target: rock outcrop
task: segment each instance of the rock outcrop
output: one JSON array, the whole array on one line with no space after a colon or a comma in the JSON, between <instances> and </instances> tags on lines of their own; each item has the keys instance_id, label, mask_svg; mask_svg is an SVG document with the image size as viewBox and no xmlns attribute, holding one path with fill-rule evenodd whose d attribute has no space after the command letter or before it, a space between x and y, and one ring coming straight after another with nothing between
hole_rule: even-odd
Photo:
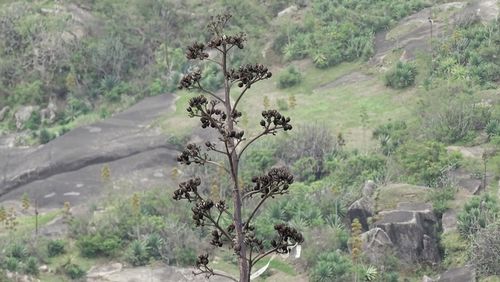
<instances>
[{"instance_id":1,"label":"rock outcrop","mask_svg":"<svg viewBox=\"0 0 500 282\"><path fill-rule=\"evenodd\" d=\"M382 212L377 216L381 218L373 225L385 231L393 244L396 255L404 262L411 264L417 262L437 263L440 259L436 241L437 232L436 227L438 222L430 204L418 203L399 203L396 210Z\"/></svg>"},{"instance_id":2,"label":"rock outcrop","mask_svg":"<svg viewBox=\"0 0 500 282\"><path fill-rule=\"evenodd\" d=\"M438 278L433 279L427 276L424 276L422 281L425 282L474 282L476 281L476 277L475 270L471 267L467 266L463 266L465 267L462 267L450 269L446 271L437 277Z\"/></svg>"},{"instance_id":3,"label":"rock outcrop","mask_svg":"<svg viewBox=\"0 0 500 282\"><path fill-rule=\"evenodd\" d=\"M363 188L363 196L352 204L348 209L347 213L347 217L350 224L357 217L361 224L364 232L369 230L369 226L368 219L374 215L374 201L372 197L375 187L374 181L367 181Z\"/></svg>"},{"instance_id":4,"label":"rock outcrop","mask_svg":"<svg viewBox=\"0 0 500 282\"><path fill-rule=\"evenodd\" d=\"M393 248L394 246L390 238L384 230L376 227L362 234L362 239L363 243L362 248L364 254L372 264L377 265L382 265L388 255L393 253Z\"/></svg>"},{"instance_id":5,"label":"rock outcrop","mask_svg":"<svg viewBox=\"0 0 500 282\"><path fill-rule=\"evenodd\" d=\"M41 121L50 124L54 122L56 117L57 106L53 103L52 102L48 104L48 106L40 111Z\"/></svg>"},{"instance_id":6,"label":"rock outcrop","mask_svg":"<svg viewBox=\"0 0 500 282\"><path fill-rule=\"evenodd\" d=\"M10 110L10 107L8 106L3 107L0 111L0 122L4 120L5 119L7 115Z\"/></svg>"},{"instance_id":7,"label":"rock outcrop","mask_svg":"<svg viewBox=\"0 0 500 282\"><path fill-rule=\"evenodd\" d=\"M16 111L14 115L16 123L16 127L18 130L23 128L25 123L28 121L32 114L34 112L38 110L38 106L23 106Z\"/></svg>"}]
</instances>

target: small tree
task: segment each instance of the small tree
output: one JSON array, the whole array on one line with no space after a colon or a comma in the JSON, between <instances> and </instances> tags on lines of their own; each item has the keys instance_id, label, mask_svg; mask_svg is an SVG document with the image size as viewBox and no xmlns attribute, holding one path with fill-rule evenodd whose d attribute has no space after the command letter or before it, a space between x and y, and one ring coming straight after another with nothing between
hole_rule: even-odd
<instances>
[{"instance_id":1,"label":"small tree","mask_svg":"<svg viewBox=\"0 0 500 282\"><path fill-rule=\"evenodd\" d=\"M231 204L227 204L224 200L215 202L207 195L197 189L202 180L197 177L181 183L174 193L174 199L179 200L184 199L193 204L193 216L196 226L213 228L211 244L216 247L221 247L225 244L231 247L238 259L239 271L239 279L214 271L209 265L209 254L203 254L198 257L196 265L199 271L194 274L203 274L207 276L218 275L242 282L249 281L252 268L263 258L272 253L288 253L290 247L303 242L303 236L295 229L283 224L278 224L274 226L278 236L270 241L271 249L265 250L263 240L256 237L256 231L253 222L264 202L270 198L287 193L289 186L294 180L287 168L272 168L267 174L252 177L252 186L243 187L239 171L239 165L245 151L253 142L266 135L275 134L280 130L288 131L292 129L289 118L282 115L277 110L266 110L262 112L261 132L252 138L245 138L245 132L237 126L242 114L237 108L243 96L253 84L271 77L271 72L261 64L245 65L235 69L230 68L229 59L229 52L236 47L242 49L246 39L244 34L229 35L224 32L232 15L219 15L209 23L208 28L212 37L207 44L195 43L187 49L186 57L191 60L207 60L216 64L225 76L222 98L201 85L202 73L198 68L182 77L180 88L199 91L209 96L211 100L202 95L190 99L187 110L190 117L200 118L201 127L214 129L218 136L218 142L205 141L206 150L223 156L224 163L215 162L197 144L188 144L177 160L183 164L213 165L219 167L230 176L232 188ZM233 103L230 93L234 84L241 89ZM215 51L219 54L210 58L207 48ZM258 201L251 206L251 200L255 197ZM230 221L227 227L222 223Z\"/></svg>"}]
</instances>

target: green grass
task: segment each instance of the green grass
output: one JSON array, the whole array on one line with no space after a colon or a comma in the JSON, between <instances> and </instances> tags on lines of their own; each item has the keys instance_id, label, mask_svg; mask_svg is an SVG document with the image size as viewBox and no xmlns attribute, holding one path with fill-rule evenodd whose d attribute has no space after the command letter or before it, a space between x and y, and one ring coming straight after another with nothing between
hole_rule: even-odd
<instances>
[{"instance_id":1,"label":"green grass","mask_svg":"<svg viewBox=\"0 0 500 282\"><path fill-rule=\"evenodd\" d=\"M376 210L379 211L388 210L396 208L397 204L401 202L426 202L427 195L430 191L430 189L423 187L414 185L406 184L391 184L379 188L376 193Z\"/></svg>"},{"instance_id":2,"label":"green grass","mask_svg":"<svg viewBox=\"0 0 500 282\"><path fill-rule=\"evenodd\" d=\"M36 219L34 215L28 215L22 216L17 218L18 225L17 225L15 230L8 232L4 230L0 231L0 238L3 236L8 236L12 238L21 237L27 234L35 232L35 223ZM38 224L39 228L40 228L56 218L60 213L60 211L51 211L46 213L40 214L38 217Z\"/></svg>"},{"instance_id":3,"label":"green grass","mask_svg":"<svg viewBox=\"0 0 500 282\"><path fill-rule=\"evenodd\" d=\"M444 259L443 264L449 268L462 266L466 263L467 259L467 242L461 238L457 231L452 231L442 235L441 238L440 243L444 250Z\"/></svg>"}]
</instances>

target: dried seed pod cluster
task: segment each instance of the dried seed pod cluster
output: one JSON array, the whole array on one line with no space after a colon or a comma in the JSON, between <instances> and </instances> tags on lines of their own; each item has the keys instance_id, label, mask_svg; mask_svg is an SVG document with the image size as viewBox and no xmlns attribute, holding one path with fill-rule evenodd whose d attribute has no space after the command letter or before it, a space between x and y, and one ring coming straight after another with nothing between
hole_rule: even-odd
<instances>
[{"instance_id":1,"label":"dried seed pod cluster","mask_svg":"<svg viewBox=\"0 0 500 282\"><path fill-rule=\"evenodd\" d=\"M257 249L260 253L261 252L265 249L264 248L263 240L256 238L255 231L255 227L253 226L248 226L246 230L244 243L251 248Z\"/></svg>"},{"instance_id":2,"label":"dried seed pod cluster","mask_svg":"<svg viewBox=\"0 0 500 282\"><path fill-rule=\"evenodd\" d=\"M199 164L203 164L206 160L208 156L205 154L202 158L201 153L201 149L198 145L194 144L188 144L186 147L177 158L177 161L181 163L186 165L190 165L193 162Z\"/></svg>"},{"instance_id":3,"label":"dried seed pod cluster","mask_svg":"<svg viewBox=\"0 0 500 282\"><path fill-rule=\"evenodd\" d=\"M212 240L210 242L211 245L218 247L222 247L223 246L222 239L221 241L223 234L217 231L218 230L213 230L212 233Z\"/></svg>"},{"instance_id":4,"label":"dried seed pod cluster","mask_svg":"<svg viewBox=\"0 0 500 282\"><path fill-rule=\"evenodd\" d=\"M195 205L192 209L193 215L192 217L195 222L196 226L204 226L205 219L206 215L208 215L210 210L214 205L213 201L211 200L199 200L201 201L197 201Z\"/></svg>"},{"instance_id":5,"label":"dried seed pod cluster","mask_svg":"<svg viewBox=\"0 0 500 282\"><path fill-rule=\"evenodd\" d=\"M290 184L294 182L293 176L285 166L280 168L273 168L269 171L267 175L260 176L256 176L252 178L252 182L255 183L253 190L262 193L261 197L264 197L270 193L275 194L285 193L288 189Z\"/></svg>"},{"instance_id":6,"label":"dried seed pod cluster","mask_svg":"<svg viewBox=\"0 0 500 282\"><path fill-rule=\"evenodd\" d=\"M227 35L217 36L213 38L207 43L208 47L213 48L218 48L224 45L228 46L225 48L229 48L232 46L236 46L240 49L243 49L244 47L243 43L246 41L246 36L244 33L240 33L236 35Z\"/></svg>"},{"instance_id":7,"label":"dried seed pod cluster","mask_svg":"<svg viewBox=\"0 0 500 282\"><path fill-rule=\"evenodd\" d=\"M273 227L279 233L277 238L272 240L271 243L272 247L277 249L277 253L289 253L288 247L298 244L302 243L304 240L302 234L295 229L284 224L278 224Z\"/></svg>"},{"instance_id":8,"label":"dried seed pod cluster","mask_svg":"<svg viewBox=\"0 0 500 282\"><path fill-rule=\"evenodd\" d=\"M201 70L197 69L196 70L189 72L183 76L183 77L181 80L178 88L181 89L190 89L194 86L195 86L200 82L201 78Z\"/></svg>"},{"instance_id":9,"label":"dried seed pod cluster","mask_svg":"<svg viewBox=\"0 0 500 282\"><path fill-rule=\"evenodd\" d=\"M202 254L200 255L199 255L196 261L196 266L199 268L203 267L207 267L207 266L209 262L209 258L208 260L209 255L207 254Z\"/></svg>"},{"instance_id":10,"label":"dried seed pod cluster","mask_svg":"<svg viewBox=\"0 0 500 282\"><path fill-rule=\"evenodd\" d=\"M186 58L189 60L193 60L198 59L203 60L209 57L209 55L206 51L205 53L205 44L196 42L189 46L188 46L186 54Z\"/></svg>"},{"instance_id":11,"label":"dried seed pod cluster","mask_svg":"<svg viewBox=\"0 0 500 282\"><path fill-rule=\"evenodd\" d=\"M174 191L174 194L173 199L177 200L186 199L190 202L196 199L197 189L200 184L201 184L201 180L198 176L196 178L188 180L188 181L180 183L178 189Z\"/></svg>"},{"instance_id":12,"label":"dried seed pod cluster","mask_svg":"<svg viewBox=\"0 0 500 282\"><path fill-rule=\"evenodd\" d=\"M284 130L285 131L291 130L293 125L289 124L289 123L291 119L282 115L276 110L268 110L262 112L262 116L264 119L260 121L260 125L266 128L269 128L272 124L276 127L281 126Z\"/></svg>"},{"instance_id":13,"label":"dried seed pod cluster","mask_svg":"<svg viewBox=\"0 0 500 282\"><path fill-rule=\"evenodd\" d=\"M238 70L231 69L227 74L227 79L233 82L238 82L238 87L246 86L248 88L254 83L260 80L266 79L271 77L272 73L266 67L261 64L257 64L253 65L248 64L240 67Z\"/></svg>"}]
</instances>

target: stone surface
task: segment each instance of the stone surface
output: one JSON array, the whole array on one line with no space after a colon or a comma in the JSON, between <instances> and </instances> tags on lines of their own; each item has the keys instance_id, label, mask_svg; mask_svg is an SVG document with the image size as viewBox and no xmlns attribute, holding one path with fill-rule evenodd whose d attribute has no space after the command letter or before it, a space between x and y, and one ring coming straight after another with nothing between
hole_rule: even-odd
<instances>
[{"instance_id":1,"label":"stone surface","mask_svg":"<svg viewBox=\"0 0 500 282\"><path fill-rule=\"evenodd\" d=\"M377 265L381 265L388 255L393 253L393 244L391 240L387 234L383 229L379 228L374 228L366 232L361 235L363 243L363 254L367 257L371 264Z\"/></svg>"},{"instance_id":2,"label":"stone surface","mask_svg":"<svg viewBox=\"0 0 500 282\"><path fill-rule=\"evenodd\" d=\"M4 120L5 119L7 115L10 110L10 107L8 106L3 107L0 111L0 122Z\"/></svg>"},{"instance_id":3,"label":"stone surface","mask_svg":"<svg viewBox=\"0 0 500 282\"><path fill-rule=\"evenodd\" d=\"M477 179L473 179L471 178L469 179L460 179L458 182L459 187L465 190L470 194L473 195L477 195L479 192L482 186L482 181Z\"/></svg>"},{"instance_id":4,"label":"stone surface","mask_svg":"<svg viewBox=\"0 0 500 282\"><path fill-rule=\"evenodd\" d=\"M170 171L176 164L175 159L178 153L175 147L167 142L169 135L149 126L160 116L172 110L173 103L175 96L171 94L165 94L145 99L125 111L103 121L87 126L76 128L44 145L36 148L21 149L0 147L0 202L11 199L19 199L25 191L31 195L38 195L40 207L61 207L68 200L72 206L86 202L92 198L98 197L103 190L100 176L100 172L104 164L108 164L111 169L112 178L117 180L123 178L132 184L136 183L145 189L152 186L169 183L168 176L160 177L154 177L154 173L160 170Z\"/></svg>"},{"instance_id":5,"label":"stone surface","mask_svg":"<svg viewBox=\"0 0 500 282\"><path fill-rule=\"evenodd\" d=\"M464 267L456 268L448 270L442 274L440 276L437 281L438 282L474 282L476 281L476 277L474 269L471 267L466 266Z\"/></svg>"},{"instance_id":6,"label":"stone surface","mask_svg":"<svg viewBox=\"0 0 500 282\"><path fill-rule=\"evenodd\" d=\"M457 214L456 210L450 209L444 213L442 217L442 221L443 233L452 232L450 231L456 230L457 226Z\"/></svg>"},{"instance_id":7,"label":"stone surface","mask_svg":"<svg viewBox=\"0 0 500 282\"><path fill-rule=\"evenodd\" d=\"M50 102L47 107L43 109L40 111L41 121L50 124L54 122L56 117L57 106L52 102Z\"/></svg>"},{"instance_id":8,"label":"stone surface","mask_svg":"<svg viewBox=\"0 0 500 282\"><path fill-rule=\"evenodd\" d=\"M424 203L399 203L396 210L382 211L376 216L381 219L374 223L374 226L384 230L389 237L394 246L395 254L404 262L410 264L420 262L437 263L440 259L436 240L437 232L436 228L437 224L437 219L432 210L432 206Z\"/></svg>"},{"instance_id":9,"label":"stone surface","mask_svg":"<svg viewBox=\"0 0 500 282\"><path fill-rule=\"evenodd\" d=\"M117 282L140 282L144 281L153 282L183 282L191 281L195 282L208 281L204 276L193 276L193 269L183 268L179 268L162 264L148 267L124 268L120 263L113 263L115 264L106 265L92 268L87 275L87 282L96 282L100 281ZM232 280L216 276L215 277L211 277L209 281L222 282L230 281Z\"/></svg>"},{"instance_id":10,"label":"stone surface","mask_svg":"<svg viewBox=\"0 0 500 282\"><path fill-rule=\"evenodd\" d=\"M374 185L373 181L367 181L364 186L363 191L363 197L359 199L350 205L347 212L347 217L350 224L357 217L361 224L364 231L368 231L369 227L368 219L374 215L374 201L372 197L374 190L375 185Z\"/></svg>"},{"instance_id":11,"label":"stone surface","mask_svg":"<svg viewBox=\"0 0 500 282\"><path fill-rule=\"evenodd\" d=\"M28 120L31 116L33 112L38 110L38 106L25 106L21 107L16 111L14 115L16 123L16 127L18 130L22 129L24 125Z\"/></svg>"}]
</instances>

